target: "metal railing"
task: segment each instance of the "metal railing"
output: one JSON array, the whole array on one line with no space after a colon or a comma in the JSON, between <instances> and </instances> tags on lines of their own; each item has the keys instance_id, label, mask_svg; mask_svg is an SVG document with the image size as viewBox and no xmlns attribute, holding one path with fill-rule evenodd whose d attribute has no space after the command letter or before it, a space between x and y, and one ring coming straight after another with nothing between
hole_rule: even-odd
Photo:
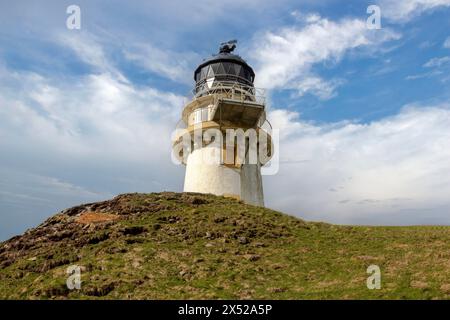
<instances>
[{"instance_id":1,"label":"metal railing","mask_svg":"<svg viewBox=\"0 0 450 320\"><path fill-rule=\"evenodd\" d=\"M249 101L264 105L265 105L265 89L255 87L238 82L232 81L224 81L216 80L210 84L209 86L207 82L198 85L193 91L193 98L197 98L202 96L211 95L217 95L218 98L222 98L234 100L239 101Z\"/></svg>"}]
</instances>

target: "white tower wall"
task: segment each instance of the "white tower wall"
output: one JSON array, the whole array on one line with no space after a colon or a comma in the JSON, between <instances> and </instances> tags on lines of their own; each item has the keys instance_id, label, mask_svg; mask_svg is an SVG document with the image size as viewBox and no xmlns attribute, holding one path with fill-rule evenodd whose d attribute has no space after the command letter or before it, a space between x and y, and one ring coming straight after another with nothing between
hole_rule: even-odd
<instances>
[{"instance_id":1,"label":"white tower wall","mask_svg":"<svg viewBox=\"0 0 450 320\"><path fill-rule=\"evenodd\" d=\"M195 150L189 155L187 160L184 187L184 192L190 192L209 193L217 195L222 195L240 198L241 192L240 170L235 168L231 168L218 164L207 164L204 159L213 159L215 151L220 155L220 148L216 147L207 147Z\"/></svg>"},{"instance_id":2,"label":"white tower wall","mask_svg":"<svg viewBox=\"0 0 450 320\"><path fill-rule=\"evenodd\" d=\"M234 168L219 164L210 164L206 163L205 159L212 159L222 151L217 147L207 147L195 150L189 155L187 160L184 187L184 192L191 192L208 193L232 197L240 199L249 204L264 206L264 202L262 180L260 169L260 165L254 164L245 164L238 168Z\"/></svg>"}]
</instances>

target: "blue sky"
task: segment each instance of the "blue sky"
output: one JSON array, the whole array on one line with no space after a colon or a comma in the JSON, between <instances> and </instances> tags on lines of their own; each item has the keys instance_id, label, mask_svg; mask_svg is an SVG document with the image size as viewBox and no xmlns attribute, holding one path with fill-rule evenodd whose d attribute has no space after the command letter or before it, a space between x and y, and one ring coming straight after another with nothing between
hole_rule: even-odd
<instances>
[{"instance_id":1,"label":"blue sky","mask_svg":"<svg viewBox=\"0 0 450 320\"><path fill-rule=\"evenodd\" d=\"M280 170L277 175L264 177L264 184L267 206L307 219L349 224L450 224L450 0L310 1L231 1L17 1L0 5L0 240L24 231L63 208L83 202L102 200L123 192L181 191L184 169L170 162L170 134L179 119L184 99L193 86L193 70L206 57L216 52L221 41L239 39L237 52L255 68L256 86L267 88L269 119L280 132ZM66 9L71 3L81 7L81 30L68 30ZM381 30L371 30L366 27L367 6L377 4L381 10Z\"/></svg>"}]
</instances>

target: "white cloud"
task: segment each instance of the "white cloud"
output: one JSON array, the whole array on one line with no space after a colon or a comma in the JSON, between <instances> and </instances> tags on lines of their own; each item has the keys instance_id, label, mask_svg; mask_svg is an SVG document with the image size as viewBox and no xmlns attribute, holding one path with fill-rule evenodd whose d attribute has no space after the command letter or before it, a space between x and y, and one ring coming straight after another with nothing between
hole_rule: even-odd
<instances>
[{"instance_id":1,"label":"white cloud","mask_svg":"<svg viewBox=\"0 0 450 320\"><path fill-rule=\"evenodd\" d=\"M440 67L449 63L450 61L450 56L446 56L444 57L436 57L431 59L424 64L424 67L432 68L436 67Z\"/></svg>"},{"instance_id":2,"label":"white cloud","mask_svg":"<svg viewBox=\"0 0 450 320\"><path fill-rule=\"evenodd\" d=\"M132 44L128 44L125 48L121 48L114 42L118 41L110 35L105 35L101 38L90 33L86 32L69 33L64 32L56 35L54 40L56 44L72 50L80 60L94 68L93 72L109 73L122 82L128 82L127 78L123 75L113 63L107 53L116 52L123 55L124 58L136 64L143 69L157 74L161 77L173 80L178 82L192 84L193 80L193 67L201 60L198 54L186 51L181 52L177 52L167 49L162 49L148 43L136 42Z\"/></svg>"},{"instance_id":3,"label":"white cloud","mask_svg":"<svg viewBox=\"0 0 450 320\"><path fill-rule=\"evenodd\" d=\"M330 99L337 95L336 88L346 81L339 79L334 79L329 81L325 81L321 78L317 76L311 75L311 76L298 80L295 87L298 96L302 96L307 93L310 93L316 96L320 99L325 100Z\"/></svg>"},{"instance_id":4,"label":"white cloud","mask_svg":"<svg viewBox=\"0 0 450 320\"><path fill-rule=\"evenodd\" d=\"M379 3L381 10L382 17L385 17L392 21L401 23L406 22L417 16L418 16L425 12L444 7L450 7L450 0L381 0Z\"/></svg>"},{"instance_id":5,"label":"white cloud","mask_svg":"<svg viewBox=\"0 0 450 320\"><path fill-rule=\"evenodd\" d=\"M339 223L352 224L364 223L371 224L450 224L450 148L450 104L435 107L409 106L397 115L366 124L348 122L323 125L317 125L303 122L298 118L298 114L284 110L276 110L269 115L273 126L281 130L280 155L281 159L279 175L265 177L265 191L268 205L289 213L312 220L322 220Z\"/></svg>"},{"instance_id":6,"label":"white cloud","mask_svg":"<svg viewBox=\"0 0 450 320\"><path fill-rule=\"evenodd\" d=\"M65 47L72 49L77 55L80 59L86 63L100 68L104 70L110 69L109 63L103 49L96 38L92 34L83 32L84 33L71 33L63 32L58 35L55 40L59 44Z\"/></svg>"},{"instance_id":7,"label":"white cloud","mask_svg":"<svg viewBox=\"0 0 450 320\"><path fill-rule=\"evenodd\" d=\"M434 70L424 73L423 73L405 76L405 80L415 80L424 78L428 78L441 75L443 74L443 72L439 70Z\"/></svg>"},{"instance_id":8,"label":"white cloud","mask_svg":"<svg viewBox=\"0 0 450 320\"><path fill-rule=\"evenodd\" d=\"M400 35L388 29L374 31L367 29L365 21L356 19L345 19L335 22L315 15L305 17L305 23L298 26L282 28L276 32L267 32L255 39L255 44L251 53L256 63L257 74L256 81L257 86L273 89L297 89L299 96L309 92L316 95L322 99L328 99L334 96L336 87L341 83L341 79L326 80L315 74L313 70L314 65L326 62L335 62L339 60L349 51L360 47L371 47L375 49L375 45L394 39L398 39Z\"/></svg>"},{"instance_id":9,"label":"white cloud","mask_svg":"<svg viewBox=\"0 0 450 320\"><path fill-rule=\"evenodd\" d=\"M163 50L155 46L147 44L139 44L137 45L131 46L124 51L125 57L129 60L133 61L147 70L158 74L169 79L184 83L192 84L193 80L193 66L201 60L197 54L190 52L174 52L170 50Z\"/></svg>"},{"instance_id":10,"label":"white cloud","mask_svg":"<svg viewBox=\"0 0 450 320\"><path fill-rule=\"evenodd\" d=\"M318 13L304 13L297 10L295 10L291 12L291 14L297 21L305 23L314 23L320 21L321 17Z\"/></svg>"},{"instance_id":11,"label":"white cloud","mask_svg":"<svg viewBox=\"0 0 450 320\"><path fill-rule=\"evenodd\" d=\"M154 157L152 149L159 149L163 143L169 143L170 125L174 125L178 119L182 104L182 98L172 94L161 92L151 88L137 88L129 84L124 83L107 73L87 76L77 80L59 83L32 73L10 73L0 75L0 82L3 86L0 98L0 124L0 135L12 138L7 141L2 139L2 143L12 143L28 145L38 144L48 152L53 151L87 157L92 156L110 157L114 159L148 160Z\"/></svg>"},{"instance_id":12,"label":"white cloud","mask_svg":"<svg viewBox=\"0 0 450 320\"><path fill-rule=\"evenodd\" d=\"M450 64L450 56L446 56L442 57L436 57L432 58L426 62L423 66L425 68L429 68L430 71L425 72L406 76L405 79L408 80L415 80L424 78L428 78L440 76L447 74L446 69ZM440 78L440 82L444 82L448 81L446 76Z\"/></svg>"},{"instance_id":13,"label":"white cloud","mask_svg":"<svg viewBox=\"0 0 450 320\"><path fill-rule=\"evenodd\" d=\"M450 37L447 37L443 44L443 47L446 48L450 49Z\"/></svg>"},{"instance_id":14,"label":"white cloud","mask_svg":"<svg viewBox=\"0 0 450 320\"><path fill-rule=\"evenodd\" d=\"M116 78L123 82L127 82L127 80L116 67L112 64L103 47L99 38L91 33L85 32L69 33L63 32L55 35L54 41L59 45L72 50L81 61L95 68L96 72L104 73L107 72L112 74Z\"/></svg>"}]
</instances>

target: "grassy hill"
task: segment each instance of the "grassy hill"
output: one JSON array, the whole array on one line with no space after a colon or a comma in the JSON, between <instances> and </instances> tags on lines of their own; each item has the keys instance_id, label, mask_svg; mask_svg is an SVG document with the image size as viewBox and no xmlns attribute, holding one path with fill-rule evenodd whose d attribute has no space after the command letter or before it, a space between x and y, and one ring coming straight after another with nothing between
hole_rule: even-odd
<instances>
[{"instance_id":1,"label":"grassy hill","mask_svg":"<svg viewBox=\"0 0 450 320\"><path fill-rule=\"evenodd\" d=\"M7 299L90 299L94 298L107 299L203 299L207 298L240 299L388 299L418 299L450 298L450 227L379 227L345 226L308 222L271 210L247 205L232 199L209 195L170 193L125 194L108 201L74 207L55 215L39 226L0 244L0 298ZM370 290L366 288L367 266L377 264L382 272L382 289ZM66 268L71 265L81 266L81 290L69 290L66 286Z\"/></svg>"}]
</instances>

